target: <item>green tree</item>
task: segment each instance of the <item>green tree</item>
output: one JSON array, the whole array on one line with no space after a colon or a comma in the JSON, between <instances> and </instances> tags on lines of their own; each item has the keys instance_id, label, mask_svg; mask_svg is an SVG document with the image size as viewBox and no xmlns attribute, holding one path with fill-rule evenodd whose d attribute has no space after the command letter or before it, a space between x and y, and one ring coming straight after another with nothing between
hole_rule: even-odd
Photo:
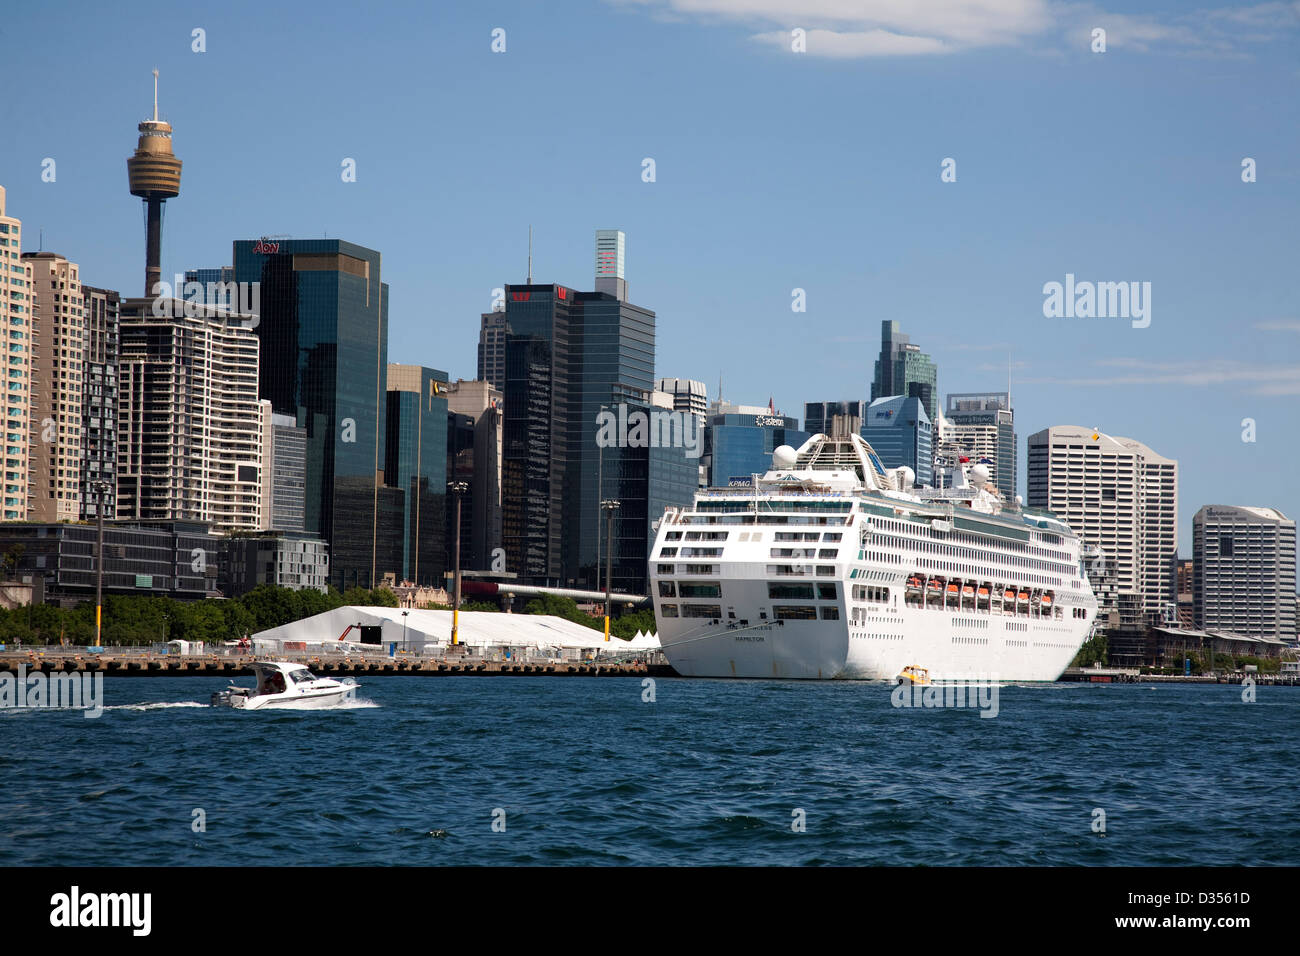
<instances>
[{"instance_id":1,"label":"green tree","mask_svg":"<svg viewBox=\"0 0 1300 956\"><path fill-rule=\"evenodd\" d=\"M653 633L657 631L653 610L649 608L634 611L627 612L611 621L611 634L617 637L628 639L634 638L637 632Z\"/></svg>"},{"instance_id":2,"label":"green tree","mask_svg":"<svg viewBox=\"0 0 1300 956\"><path fill-rule=\"evenodd\" d=\"M1070 666L1075 667L1086 667L1091 666L1095 663L1100 663L1104 666L1107 662L1108 643L1105 634L1098 634L1084 643L1076 655Z\"/></svg>"}]
</instances>

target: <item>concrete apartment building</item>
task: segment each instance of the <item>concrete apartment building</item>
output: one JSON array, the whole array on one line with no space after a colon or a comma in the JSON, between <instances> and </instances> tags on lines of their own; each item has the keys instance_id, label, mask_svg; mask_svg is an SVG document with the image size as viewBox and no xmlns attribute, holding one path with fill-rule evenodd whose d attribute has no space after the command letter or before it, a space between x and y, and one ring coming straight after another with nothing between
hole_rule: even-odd
<instances>
[{"instance_id":1,"label":"concrete apartment building","mask_svg":"<svg viewBox=\"0 0 1300 956\"><path fill-rule=\"evenodd\" d=\"M4 438L2 460L4 481L0 512L0 521L22 521L27 519L29 486L30 400L33 333L31 291L32 266L21 258L21 220L6 215L6 190L0 185L0 332L6 345L4 369L5 386L3 416Z\"/></svg>"},{"instance_id":2,"label":"concrete apartment building","mask_svg":"<svg viewBox=\"0 0 1300 956\"><path fill-rule=\"evenodd\" d=\"M1177 462L1159 455L1142 443L1076 426L1054 426L1028 437L1028 506L1050 510L1067 522L1084 541L1103 549L1114 566L1121 607L1127 604L1141 614L1161 620L1176 613L1177 512Z\"/></svg>"},{"instance_id":3,"label":"concrete apartment building","mask_svg":"<svg viewBox=\"0 0 1300 956\"><path fill-rule=\"evenodd\" d=\"M264 431L271 426L271 415L258 398L259 344L257 336L237 317L197 303L163 300L164 317L155 315L153 299L127 299L122 306L119 377L118 454L118 518L132 520L209 522L217 533L264 530L268 523L268 504L263 499L263 470L272 464L264 459L271 443Z\"/></svg>"},{"instance_id":4,"label":"concrete apartment building","mask_svg":"<svg viewBox=\"0 0 1300 956\"><path fill-rule=\"evenodd\" d=\"M78 265L53 252L23 253L23 258L31 267L34 342L29 427L29 520L50 522L77 521L81 518L82 415L85 312Z\"/></svg>"}]
</instances>

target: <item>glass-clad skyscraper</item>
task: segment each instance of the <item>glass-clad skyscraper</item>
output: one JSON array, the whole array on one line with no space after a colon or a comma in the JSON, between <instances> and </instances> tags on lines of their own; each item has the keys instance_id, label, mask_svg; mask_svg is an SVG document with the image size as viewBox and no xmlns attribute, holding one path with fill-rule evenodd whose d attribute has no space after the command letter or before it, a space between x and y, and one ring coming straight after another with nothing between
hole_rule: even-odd
<instances>
[{"instance_id":1,"label":"glass-clad skyscraper","mask_svg":"<svg viewBox=\"0 0 1300 956\"><path fill-rule=\"evenodd\" d=\"M386 460L387 287L382 283L380 253L339 239L269 240L239 240L234 243L234 281L260 283L261 314L256 331L261 342L260 397L271 401L274 412L294 416L307 435L305 528L330 542L330 581L337 586L375 586L385 573L400 574L390 555L381 559L381 519L391 529L395 504L390 493L381 491L380 477Z\"/></svg>"},{"instance_id":2,"label":"glass-clad skyscraper","mask_svg":"<svg viewBox=\"0 0 1300 956\"><path fill-rule=\"evenodd\" d=\"M875 399L868 407L867 416L859 434L872 446L887 469L906 466L914 471L916 486L929 486L933 481L932 427L921 399L913 397L892 396Z\"/></svg>"},{"instance_id":3,"label":"glass-clad skyscraper","mask_svg":"<svg viewBox=\"0 0 1300 956\"><path fill-rule=\"evenodd\" d=\"M809 437L809 432L798 429L798 421L794 416L734 414L721 414L710 417L706 435L706 454L709 459L709 487L724 487L751 484L753 474L765 474L772 466L772 455L776 448L786 444L797 450Z\"/></svg>"}]
</instances>

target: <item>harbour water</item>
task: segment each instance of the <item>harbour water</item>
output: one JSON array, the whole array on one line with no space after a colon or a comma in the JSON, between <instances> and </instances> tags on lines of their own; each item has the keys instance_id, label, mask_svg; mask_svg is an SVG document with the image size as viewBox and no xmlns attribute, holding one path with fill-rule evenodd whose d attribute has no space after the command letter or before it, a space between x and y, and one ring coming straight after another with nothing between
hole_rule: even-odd
<instances>
[{"instance_id":1,"label":"harbour water","mask_svg":"<svg viewBox=\"0 0 1300 956\"><path fill-rule=\"evenodd\" d=\"M656 679L651 696L640 679L522 677L510 679L388 677L363 681L360 705L338 711L241 713L208 708L209 695L226 681L206 678L106 679L104 716L91 720L74 711L0 709L0 865L462 864L1292 865L1300 855L1300 822L1293 813L1300 689L1260 687L1248 704L1238 686L1066 685L1003 687L995 720L973 709L896 708L885 684Z\"/></svg>"}]
</instances>

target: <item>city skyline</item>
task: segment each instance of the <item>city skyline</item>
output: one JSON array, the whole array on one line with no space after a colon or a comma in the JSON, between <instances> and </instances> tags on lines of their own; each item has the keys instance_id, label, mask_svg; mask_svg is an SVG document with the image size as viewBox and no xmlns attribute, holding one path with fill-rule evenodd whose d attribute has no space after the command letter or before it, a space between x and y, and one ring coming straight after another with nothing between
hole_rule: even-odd
<instances>
[{"instance_id":1,"label":"city skyline","mask_svg":"<svg viewBox=\"0 0 1300 956\"><path fill-rule=\"evenodd\" d=\"M408 36L392 24L403 12L374 11L398 48L437 45L439 61L349 48L350 72L375 81L340 85L338 103L302 104L253 136L234 135L243 124L213 122L292 88L319 57L347 41L342 28L305 22L294 12L268 12L265 34L239 31L240 5L201 24L163 13L145 37L107 12L73 4L88 40L50 85L73 115L25 114L23 139L0 154L9 215L23 221L23 251L51 250L79 264L85 283L129 294L139 280L140 204L121 187L122 165L151 106L151 68L160 68L160 118L174 122L175 151L186 159L185 190L167 208L161 274L230 264L232 241L267 234L340 238L380 251L391 292L391 352L462 377L473 372L480 314L491 310L491 292L526 276L530 222L534 277L589 288L593 230L624 231L629 285L659 315L655 375L726 383L726 396L796 410L808 401L868 397L881 320L892 319L938 366L938 393L1005 390L1009 355L1022 463L1026 436L1049 426L1080 425L1141 440L1180 464L1179 551L1189 553L1192 514L1209 502L1272 507L1297 516L1294 394L1300 394L1300 323L1286 279L1298 195L1293 105L1263 108L1264 91L1294 80L1295 27L1258 6L1216 18L1153 3L1140 15L1091 14L1112 40L1106 53L1091 53L1087 18L1045 26L1018 21L994 50L987 37L949 38L952 52L823 57L812 34L804 58L771 40L772 26L739 2L713 22L663 16L663 4L589 4L589 16L564 23L575 54L563 63L553 56L559 28L526 4L450 13ZM1115 319L1045 318L1044 283L1150 281L1148 328ZM585 136L557 121L607 45L620 50L619 118ZM866 93L863 128L845 128L814 95L829 84ZM53 41L20 11L4 28L31 37L15 61L36 64ZM1213 123L1215 144L1189 160L1198 131ZM402 117L436 108L440 121L415 127ZM1258 181L1242 182L1242 158L1258 161ZM807 313L791 313L792 290L805 290ZM299 39L288 47L270 40L292 24ZM956 182L942 182L941 160L955 157ZM495 28L507 30L505 53L491 52ZM658 70L664 59L683 64L679 77ZM643 182L643 159L655 159L655 181ZM205 52L192 51L194 28L204 30ZM356 182L340 177L346 159L355 161ZM54 181L42 181L46 158L56 162ZM509 150L515 139L551 149ZM1259 39L1249 27L1273 27L1272 39ZM324 118L355 115L352 128Z\"/></svg>"}]
</instances>

